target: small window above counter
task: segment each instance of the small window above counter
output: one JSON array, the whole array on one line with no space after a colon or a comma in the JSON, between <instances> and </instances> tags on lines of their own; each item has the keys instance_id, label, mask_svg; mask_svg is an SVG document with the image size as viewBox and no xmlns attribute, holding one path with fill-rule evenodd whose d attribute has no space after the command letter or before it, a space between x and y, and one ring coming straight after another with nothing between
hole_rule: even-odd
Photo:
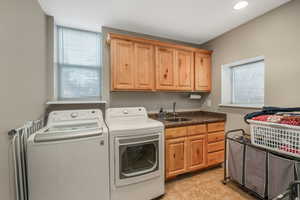
<instances>
[{"instance_id":1,"label":"small window above counter","mask_svg":"<svg viewBox=\"0 0 300 200\"><path fill-rule=\"evenodd\" d=\"M175 91L190 92L194 91L205 92L210 92L211 88L211 57L212 51L192 47L174 43L160 41L113 33L109 33L107 39L107 43L110 47L111 82L111 91Z\"/></svg>"}]
</instances>

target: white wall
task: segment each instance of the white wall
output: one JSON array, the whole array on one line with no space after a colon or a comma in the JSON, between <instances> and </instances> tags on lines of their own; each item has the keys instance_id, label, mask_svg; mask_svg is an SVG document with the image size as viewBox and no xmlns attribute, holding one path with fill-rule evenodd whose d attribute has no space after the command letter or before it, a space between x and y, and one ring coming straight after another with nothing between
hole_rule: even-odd
<instances>
[{"instance_id":1,"label":"white wall","mask_svg":"<svg viewBox=\"0 0 300 200\"><path fill-rule=\"evenodd\" d=\"M47 98L46 83L47 76L46 71L46 18L37 1L38 0L1 0L0 3L0 199L5 200L14 199L12 183L10 184L12 168L9 164L9 138L6 133L12 128L17 127L23 124L25 120L36 119L40 117L44 110L44 104Z\"/></svg>"},{"instance_id":2,"label":"white wall","mask_svg":"<svg viewBox=\"0 0 300 200\"><path fill-rule=\"evenodd\" d=\"M300 107L300 94L299 90L300 82L300 0L295 0L290 2L227 33L201 46L210 49L214 51L212 60L213 64L212 88L212 92L208 98L212 101L212 108L205 108L208 110L220 111L228 113L228 118L227 129L247 127L243 121L242 117L247 113L254 110L240 109L223 109L217 106L221 103L221 65L234 62L239 60L261 56L265 56L265 105L274 106L289 107L296 106Z\"/></svg>"}]
</instances>

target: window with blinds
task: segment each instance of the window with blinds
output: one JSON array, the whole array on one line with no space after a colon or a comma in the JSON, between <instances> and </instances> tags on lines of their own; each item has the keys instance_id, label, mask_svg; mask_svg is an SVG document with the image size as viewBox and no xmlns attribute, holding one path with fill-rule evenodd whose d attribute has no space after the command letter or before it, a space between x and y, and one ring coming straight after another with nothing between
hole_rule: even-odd
<instances>
[{"instance_id":1,"label":"window with blinds","mask_svg":"<svg viewBox=\"0 0 300 200\"><path fill-rule=\"evenodd\" d=\"M59 26L57 27L58 33L57 37L58 39L57 47L58 55L57 83L58 93L58 99L97 99L101 98L101 37L100 33L93 32L74 29Z\"/></svg>"},{"instance_id":2,"label":"window with blinds","mask_svg":"<svg viewBox=\"0 0 300 200\"><path fill-rule=\"evenodd\" d=\"M262 61L256 61L258 62L249 63L238 66L232 67L231 71L232 75L232 103L235 104L246 104L263 105L264 103L264 62Z\"/></svg>"},{"instance_id":3,"label":"window with blinds","mask_svg":"<svg viewBox=\"0 0 300 200\"><path fill-rule=\"evenodd\" d=\"M264 97L265 89L264 91L265 73L265 68L264 59L261 55L260 57L252 58L225 65L222 66L222 101L221 106L228 106L249 107L253 107L258 108L264 106Z\"/></svg>"}]
</instances>

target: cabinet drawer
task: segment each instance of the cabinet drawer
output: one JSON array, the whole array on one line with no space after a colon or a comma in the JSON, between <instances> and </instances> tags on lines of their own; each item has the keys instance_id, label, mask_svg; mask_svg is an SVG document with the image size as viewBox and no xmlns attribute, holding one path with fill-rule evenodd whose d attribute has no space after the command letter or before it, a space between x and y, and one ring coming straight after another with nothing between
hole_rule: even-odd
<instances>
[{"instance_id":1,"label":"cabinet drawer","mask_svg":"<svg viewBox=\"0 0 300 200\"><path fill-rule=\"evenodd\" d=\"M217 133L212 133L208 134L208 143L218 142L219 141L223 141L225 137L224 132L215 132Z\"/></svg>"},{"instance_id":2,"label":"cabinet drawer","mask_svg":"<svg viewBox=\"0 0 300 200\"><path fill-rule=\"evenodd\" d=\"M182 137L187 136L187 128L185 127L180 127L176 128L170 128L166 129L165 136L166 140L167 139Z\"/></svg>"},{"instance_id":3,"label":"cabinet drawer","mask_svg":"<svg viewBox=\"0 0 300 200\"><path fill-rule=\"evenodd\" d=\"M223 122L219 122L217 123L209 123L208 126L208 132L212 132L221 131L225 130L225 123Z\"/></svg>"},{"instance_id":4,"label":"cabinet drawer","mask_svg":"<svg viewBox=\"0 0 300 200\"><path fill-rule=\"evenodd\" d=\"M208 156L208 166L209 166L222 163L223 161L224 163L224 151L217 151L219 152L209 153Z\"/></svg>"},{"instance_id":5,"label":"cabinet drawer","mask_svg":"<svg viewBox=\"0 0 300 200\"><path fill-rule=\"evenodd\" d=\"M207 128L206 124L202 124L200 125L188 126L188 135L191 135L189 136L194 135L203 134L207 133Z\"/></svg>"},{"instance_id":6,"label":"cabinet drawer","mask_svg":"<svg viewBox=\"0 0 300 200\"><path fill-rule=\"evenodd\" d=\"M224 149L224 141L219 141L221 142L217 142L208 144L208 152L212 152L219 151Z\"/></svg>"}]
</instances>

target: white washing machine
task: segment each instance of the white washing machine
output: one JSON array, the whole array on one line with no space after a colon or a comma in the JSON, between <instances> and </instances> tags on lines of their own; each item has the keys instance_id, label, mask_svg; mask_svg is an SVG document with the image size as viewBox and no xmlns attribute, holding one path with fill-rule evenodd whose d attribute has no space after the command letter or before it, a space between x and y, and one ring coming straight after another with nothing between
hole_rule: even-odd
<instances>
[{"instance_id":1,"label":"white washing machine","mask_svg":"<svg viewBox=\"0 0 300 200\"><path fill-rule=\"evenodd\" d=\"M149 119L145 108L141 107L136 107L134 108L109 108L106 112L106 121L109 129L110 149L110 166L111 172L110 176L111 192L111 200L149 200L163 195L165 191L164 184L164 125L160 122L155 120Z\"/></svg>"},{"instance_id":2,"label":"white washing machine","mask_svg":"<svg viewBox=\"0 0 300 200\"><path fill-rule=\"evenodd\" d=\"M105 200L109 200L109 157L108 130L103 120L102 111L97 110L85 110L55 111L50 113L48 120L47 126L38 132L30 136L28 140L27 151L27 157L29 192L29 200L94 200L98 199Z\"/></svg>"}]
</instances>

